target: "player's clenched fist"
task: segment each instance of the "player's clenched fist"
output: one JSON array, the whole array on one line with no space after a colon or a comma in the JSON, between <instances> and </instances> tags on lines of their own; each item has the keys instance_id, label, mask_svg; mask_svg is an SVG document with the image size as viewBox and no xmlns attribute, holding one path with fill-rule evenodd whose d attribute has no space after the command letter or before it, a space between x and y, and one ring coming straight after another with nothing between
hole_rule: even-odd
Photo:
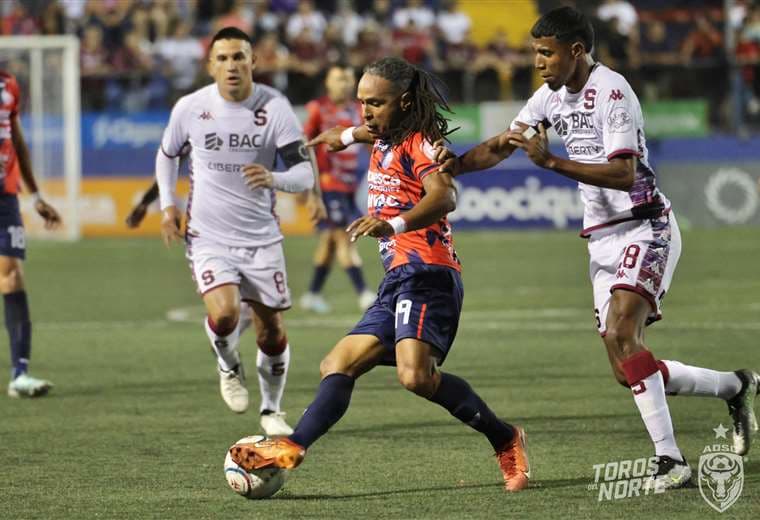
<instances>
[{"instance_id":1,"label":"player's clenched fist","mask_svg":"<svg viewBox=\"0 0 760 520\"><path fill-rule=\"evenodd\" d=\"M346 230L350 237L350 239L353 243L358 238L362 236L371 236L375 238L379 238L394 235L394 228L386 221L372 216L363 216L350 224Z\"/></svg>"},{"instance_id":2,"label":"player's clenched fist","mask_svg":"<svg viewBox=\"0 0 760 520\"><path fill-rule=\"evenodd\" d=\"M243 167L243 176L246 184L251 190L263 187L268 188L273 188L274 180L272 172L260 164L251 164Z\"/></svg>"},{"instance_id":3,"label":"player's clenched fist","mask_svg":"<svg viewBox=\"0 0 760 520\"><path fill-rule=\"evenodd\" d=\"M167 248L172 242L182 240L182 235L180 231L181 216L177 206L169 206L162 211L161 232L162 238Z\"/></svg>"}]
</instances>

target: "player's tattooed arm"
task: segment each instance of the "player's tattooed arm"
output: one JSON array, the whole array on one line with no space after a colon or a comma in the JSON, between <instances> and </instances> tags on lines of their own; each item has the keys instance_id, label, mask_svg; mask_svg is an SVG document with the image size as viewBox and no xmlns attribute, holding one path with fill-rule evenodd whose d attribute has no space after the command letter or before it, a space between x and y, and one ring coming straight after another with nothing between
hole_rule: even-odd
<instances>
[{"instance_id":1,"label":"player's tattooed arm","mask_svg":"<svg viewBox=\"0 0 760 520\"><path fill-rule=\"evenodd\" d=\"M350 136L344 134L348 127L338 126L323 132L306 143L306 147L313 147L322 144L326 144L329 151L333 152L343 150L353 143L363 143L370 144L374 143L374 139L370 134L366 126L362 125L353 128Z\"/></svg>"},{"instance_id":2,"label":"player's tattooed arm","mask_svg":"<svg viewBox=\"0 0 760 520\"><path fill-rule=\"evenodd\" d=\"M509 141L513 146L523 149L531 160L540 167L552 170L576 181L600 187L627 191L631 189L635 177L636 157L631 154L617 156L605 163L593 164L582 163L554 156L549 149L546 131L543 124L538 125L538 134L529 139L521 132L510 132Z\"/></svg>"},{"instance_id":3,"label":"player's tattooed arm","mask_svg":"<svg viewBox=\"0 0 760 520\"><path fill-rule=\"evenodd\" d=\"M456 208L456 189L453 178L450 174L442 172L437 172L426 175L422 181L425 194L412 209L393 219L387 221L368 215L355 220L347 229L350 239L354 241L361 236L383 237L424 228L437 222Z\"/></svg>"}]
</instances>

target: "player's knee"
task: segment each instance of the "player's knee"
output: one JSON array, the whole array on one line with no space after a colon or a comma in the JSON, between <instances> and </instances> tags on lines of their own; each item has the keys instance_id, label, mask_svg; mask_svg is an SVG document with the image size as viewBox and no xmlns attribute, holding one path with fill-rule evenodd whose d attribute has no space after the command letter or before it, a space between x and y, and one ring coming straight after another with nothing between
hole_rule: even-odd
<instances>
[{"instance_id":1,"label":"player's knee","mask_svg":"<svg viewBox=\"0 0 760 520\"><path fill-rule=\"evenodd\" d=\"M320 363L320 377L323 378L331 374L341 373L346 375L355 376L340 360L332 356L328 355Z\"/></svg>"},{"instance_id":2,"label":"player's knee","mask_svg":"<svg viewBox=\"0 0 760 520\"><path fill-rule=\"evenodd\" d=\"M612 320L607 326L606 334L604 340L606 345L613 351L617 353L619 358L624 359L640 350L636 337L634 327L626 320L622 318Z\"/></svg>"},{"instance_id":3,"label":"player's knee","mask_svg":"<svg viewBox=\"0 0 760 520\"><path fill-rule=\"evenodd\" d=\"M224 310L226 311L219 312L212 316L210 318L212 328L217 335L222 336L226 336L233 333L237 326L239 317L237 310Z\"/></svg>"},{"instance_id":4,"label":"player's knee","mask_svg":"<svg viewBox=\"0 0 760 520\"><path fill-rule=\"evenodd\" d=\"M621 385L627 388L630 388L630 386L626 379L625 375L619 367L613 367L613 374L617 382Z\"/></svg>"},{"instance_id":5,"label":"player's knee","mask_svg":"<svg viewBox=\"0 0 760 520\"><path fill-rule=\"evenodd\" d=\"M426 371L413 368L407 368L399 367L397 371L399 382L408 390L423 397L430 397L433 392L433 383L431 375Z\"/></svg>"},{"instance_id":6,"label":"player's knee","mask_svg":"<svg viewBox=\"0 0 760 520\"><path fill-rule=\"evenodd\" d=\"M22 290L24 286L23 281L23 273L21 269L17 267L13 267L0 274L0 292L7 294Z\"/></svg>"},{"instance_id":7,"label":"player's knee","mask_svg":"<svg viewBox=\"0 0 760 520\"><path fill-rule=\"evenodd\" d=\"M274 330L261 330L257 332L257 344L259 349L265 354L269 356L279 355L287 348L287 338L283 331L276 329Z\"/></svg>"}]
</instances>

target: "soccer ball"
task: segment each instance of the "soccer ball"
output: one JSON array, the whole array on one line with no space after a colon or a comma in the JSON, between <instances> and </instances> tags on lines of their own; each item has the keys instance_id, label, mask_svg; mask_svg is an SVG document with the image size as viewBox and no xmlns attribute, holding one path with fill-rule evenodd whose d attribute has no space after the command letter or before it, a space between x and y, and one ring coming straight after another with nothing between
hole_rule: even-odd
<instances>
[{"instance_id":1,"label":"soccer ball","mask_svg":"<svg viewBox=\"0 0 760 520\"><path fill-rule=\"evenodd\" d=\"M249 499L261 499L270 497L279 491L285 482L287 471L279 468L268 468L247 472L233 461L228 449L224 462L224 471L227 482L233 491ZM264 440L264 436L257 435L243 438L234 444L252 443Z\"/></svg>"}]
</instances>

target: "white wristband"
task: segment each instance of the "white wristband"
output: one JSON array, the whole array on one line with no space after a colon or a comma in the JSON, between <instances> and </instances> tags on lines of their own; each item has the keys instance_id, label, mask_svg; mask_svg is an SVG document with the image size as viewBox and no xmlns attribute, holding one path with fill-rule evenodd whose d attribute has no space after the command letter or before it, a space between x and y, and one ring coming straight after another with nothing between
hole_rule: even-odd
<instances>
[{"instance_id":1,"label":"white wristband","mask_svg":"<svg viewBox=\"0 0 760 520\"><path fill-rule=\"evenodd\" d=\"M352 125L352 127L347 128L341 133L340 138L341 141L344 146L348 146L356 142L354 137L353 132L356 127Z\"/></svg>"},{"instance_id":2,"label":"white wristband","mask_svg":"<svg viewBox=\"0 0 760 520\"><path fill-rule=\"evenodd\" d=\"M394 234L400 234L406 232L406 222L401 216L397 216L392 218L387 221L390 224L394 231Z\"/></svg>"},{"instance_id":3,"label":"white wristband","mask_svg":"<svg viewBox=\"0 0 760 520\"><path fill-rule=\"evenodd\" d=\"M38 191L36 192L31 194L32 199L34 204L35 204L43 200L41 193Z\"/></svg>"}]
</instances>

